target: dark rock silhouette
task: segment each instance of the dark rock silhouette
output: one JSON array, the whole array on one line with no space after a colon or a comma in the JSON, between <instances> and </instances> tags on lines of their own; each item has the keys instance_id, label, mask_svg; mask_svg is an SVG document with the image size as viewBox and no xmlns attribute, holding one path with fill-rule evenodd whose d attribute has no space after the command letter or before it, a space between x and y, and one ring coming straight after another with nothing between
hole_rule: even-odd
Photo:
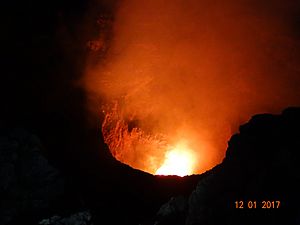
<instances>
[{"instance_id":1,"label":"dark rock silhouette","mask_svg":"<svg viewBox=\"0 0 300 225\"><path fill-rule=\"evenodd\" d=\"M163 212L159 211L156 224L161 225L181 224L190 225L227 224L299 224L299 218L300 208L299 204L300 196L299 192L300 184L300 166L299 161L300 151L300 108L288 108L280 115L272 115L268 114L256 115L247 123L241 126L238 134L233 135L229 142L226 157L222 163L203 175L196 188L189 197L187 206L184 211L179 208L172 208L172 213ZM280 208L263 209L262 201L280 201ZM244 209L236 209L235 201L244 201ZM250 209L248 205L249 201L257 201L257 208ZM167 205L172 205L175 199L172 199ZM186 216L182 220L182 215Z\"/></svg>"},{"instance_id":2,"label":"dark rock silhouette","mask_svg":"<svg viewBox=\"0 0 300 225\"><path fill-rule=\"evenodd\" d=\"M46 215L55 205L63 195L65 190L65 182L58 170L54 168L49 164L47 159L42 154L43 148L38 138L22 130L15 130L0 137L0 220L0 224L4 225L14 223L21 218L28 221L36 215Z\"/></svg>"}]
</instances>

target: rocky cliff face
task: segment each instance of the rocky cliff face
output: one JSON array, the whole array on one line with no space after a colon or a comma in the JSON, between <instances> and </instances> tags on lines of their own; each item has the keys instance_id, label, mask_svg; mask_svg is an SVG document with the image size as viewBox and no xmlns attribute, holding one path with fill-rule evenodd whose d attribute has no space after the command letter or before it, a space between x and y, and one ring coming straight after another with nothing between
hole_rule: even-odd
<instances>
[{"instance_id":1,"label":"rocky cliff face","mask_svg":"<svg viewBox=\"0 0 300 225\"><path fill-rule=\"evenodd\" d=\"M200 180L196 188L185 201L181 200L182 197L173 198L161 208L157 215L156 225L180 225L237 224L299 224L300 207L299 203L300 197L299 191L300 185L300 166L299 161L300 151L300 108L290 108L283 111L281 115L273 115L265 114L253 116L249 122L240 127L240 132L232 137L229 142L226 157L222 163L206 173ZM243 201L243 208L239 208L241 205L240 201ZM280 206L277 208L278 201L280 201ZM255 201L256 208L252 205ZM174 207L176 204L181 206Z\"/></svg>"}]
</instances>

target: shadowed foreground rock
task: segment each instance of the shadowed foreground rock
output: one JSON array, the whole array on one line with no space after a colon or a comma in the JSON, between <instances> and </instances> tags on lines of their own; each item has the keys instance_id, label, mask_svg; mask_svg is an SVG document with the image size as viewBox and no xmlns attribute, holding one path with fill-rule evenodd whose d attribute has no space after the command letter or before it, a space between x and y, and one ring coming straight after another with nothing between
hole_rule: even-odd
<instances>
[{"instance_id":1,"label":"shadowed foreground rock","mask_svg":"<svg viewBox=\"0 0 300 225\"><path fill-rule=\"evenodd\" d=\"M268 224L272 225L281 224L300 224L300 196L299 192L300 188L300 108L288 108L280 115L272 115L266 114L253 116L250 121L240 127L240 132L232 137L229 142L226 157L220 165L205 173L195 189L188 198L187 206L183 207L185 201L181 201L181 207L173 207L175 202L180 202L178 198L173 198L161 208L157 215L156 225L213 225L222 224L241 225ZM280 201L280 207L265 209L263 207L263 201ZM256 209L247 207L249 201L256 201L257 205ZM243 209L236 208L236 201L244 201Z\"/></svg>"},{"instance_id":2,"label":"shadowed foreground rock","mask_svg":"<svg viewBox=\"0 0 300 225\"><path fill-rule=\"evenodd\" d=\"M47 160L42 154L42 145L37 137L21 130L15 131L0 136L0 223L1 225L12 224L18 224L19 221L29 221L38 215L42 216L48 214L57 203L64 192L65 187L65 183L59 172L49 164Z\"/></svg>"},{"instance_id":3,"label":"shadowed foreground rock","mask_svg":"<svg viewBox=\"0 0 300 225\"><path fill-rule=\"evenodd\" d=\"M92 221L91 223L92 218L91 213L88 211L82 211L84 212L79 212L71 215L67 217L53 216L50 218L41 220L39 223L39 225L93 225Z\"/></svg>"}]
</instances>

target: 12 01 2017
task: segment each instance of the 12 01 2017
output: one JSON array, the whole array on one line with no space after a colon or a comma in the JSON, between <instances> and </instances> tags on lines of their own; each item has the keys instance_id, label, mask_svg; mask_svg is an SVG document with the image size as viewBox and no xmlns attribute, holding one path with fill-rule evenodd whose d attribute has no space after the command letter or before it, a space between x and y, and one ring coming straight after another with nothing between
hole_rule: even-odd
<instances>
[{"instance_id":1,"label":"12 01 2017","mask_svg":"<svg viewBox=\"0 0 300 225\"><path fill-rule=\"evenodd\" d=\"M243 208L250 209L254 209L258 208L265 209L276 209L280 208L281 202L278 200L271 200L255 201L248 200L250 201L244 201L240 200L242 201L235 201L235 208L238 209L245 209Z\"/></svg>"}]
</instances>

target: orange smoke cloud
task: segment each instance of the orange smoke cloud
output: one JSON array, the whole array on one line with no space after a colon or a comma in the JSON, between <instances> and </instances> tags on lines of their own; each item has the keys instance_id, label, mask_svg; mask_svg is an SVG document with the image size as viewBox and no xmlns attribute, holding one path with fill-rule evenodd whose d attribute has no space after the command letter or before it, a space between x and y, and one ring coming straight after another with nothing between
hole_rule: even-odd
<instances>
[{"instance_id":1,"label":"orange smoke cloud","mask_svg":"<svg viewBox=\"0 0 300 225\"><path fill-rule=\"evenodd\" d=\"M187 140L195 161L193 173L200 173L214 166L224 158L228 138L237 130L239 124L249 119L252 114L267 112L275 113L290 105L299 105L300 97L299 32L297 35L295 16L299 10L299 4L295 1L284 2L280 1L255 1L245 0L241 1L179 0L124 0L118 6L113 24L113 34L110 47L104 59L100 60L98 64L88 68L85 79L86 88L91 96L100 97L104 102L115 106L105 108L107 115L104 131L104 135L113 154L119 160L139 169L153 173L161 167L170 146L176 146L181 139Z\"/></svg>"}]
</instances>

